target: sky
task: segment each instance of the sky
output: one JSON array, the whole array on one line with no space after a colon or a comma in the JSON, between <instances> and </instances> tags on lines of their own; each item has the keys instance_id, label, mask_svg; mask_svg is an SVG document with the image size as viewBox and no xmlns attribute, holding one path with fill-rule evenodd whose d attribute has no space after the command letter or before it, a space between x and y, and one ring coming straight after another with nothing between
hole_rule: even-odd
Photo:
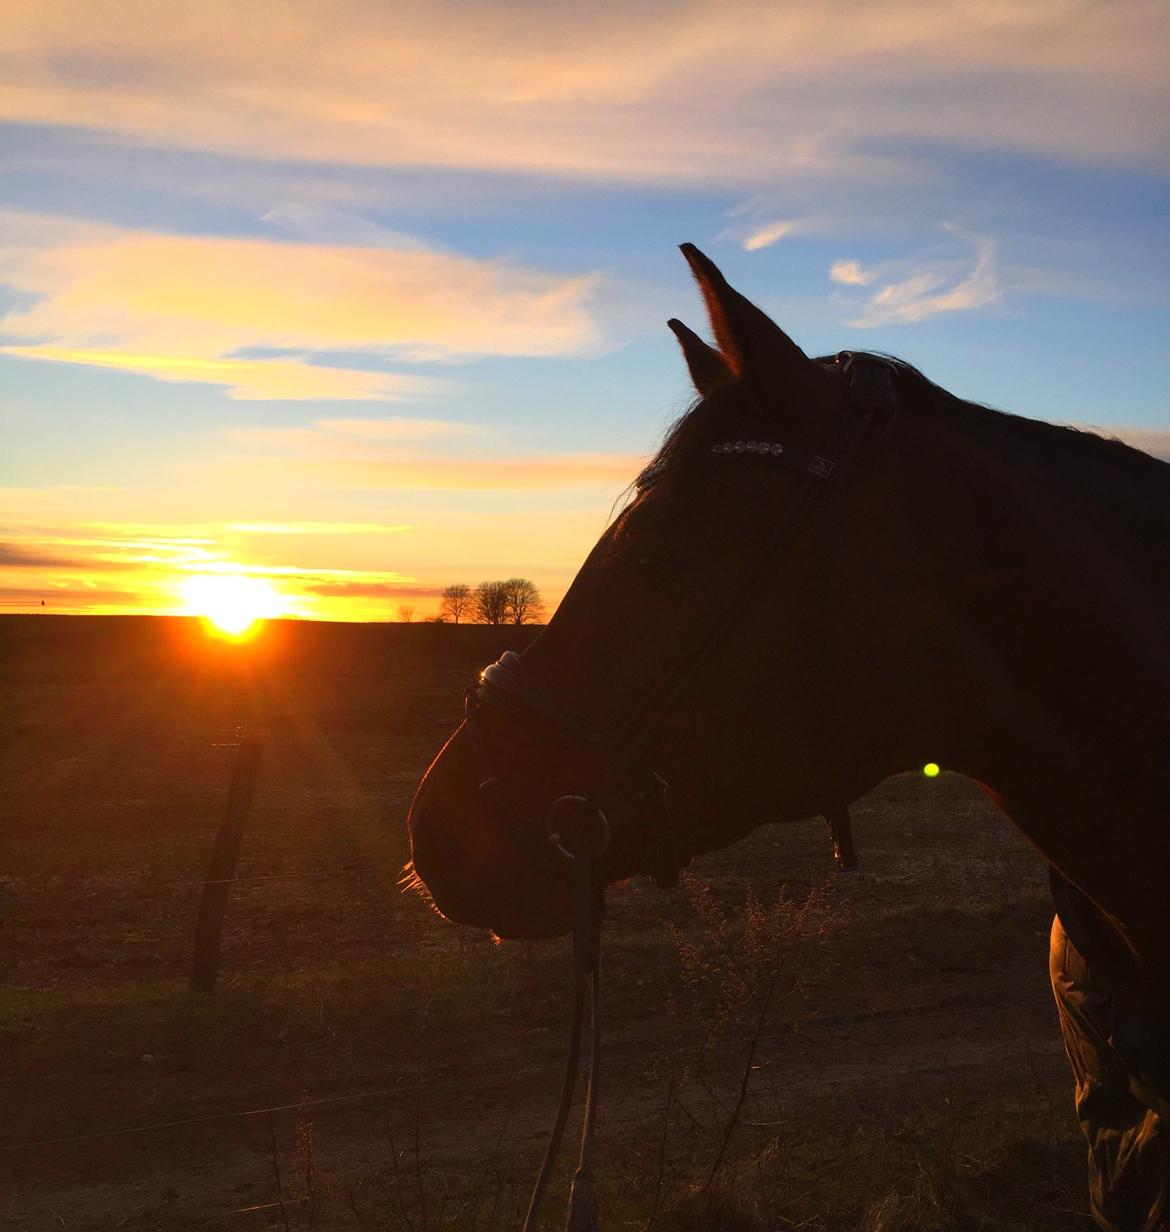
<instances>
[{"instance_id":1,"label":"sky","mask_svg":"<svg viewBox=\"0 0 1170 1232\"><path fill-rule=\"evenodd\" d=\"M0 611L183 613L208 577L253 578L278 594L281 613L331 621L430 616L444 586L522 574L536 581L551 609L608 521L616 500L692 395L667 318L707 331L700 302L676 245L694 241L810 354L869 348L902 356L956 394L1037 418L1096 427L1170 458L1170 6L1163 0L1044 0L604 3L332 0L214 0L166 6L144 0L7 0L0 28Z\"/></svg>"}]
</instances>

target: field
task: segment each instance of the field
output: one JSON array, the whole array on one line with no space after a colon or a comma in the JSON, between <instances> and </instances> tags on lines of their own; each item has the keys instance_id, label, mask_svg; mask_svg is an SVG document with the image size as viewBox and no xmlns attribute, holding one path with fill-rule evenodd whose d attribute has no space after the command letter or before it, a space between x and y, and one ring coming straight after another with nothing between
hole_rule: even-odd
<instances>
[{"instance_id":1,"label":"field","mask_svg":"<svg viewBox=\"0 0 1170 1232\"><path fill-rule=\"evenodd\" d=\"M518 1228L555 1103L568 1016L567 943L503 944L443 922L395 884L407 852L404 819L416 780L459 718L463 689L477 668L531 632L415 625L274 624L248 648L210 642L195 621L135 618L1 617L0 829L0 1226L6 1229L483 1230ZM764 828L729 852L697 861L680 893L637 882L613 888L604 935L607 1054L599 1158L603 1228L684 1232L803 1228L810 1232L1086 1229L1083 1154L1046 974L1049 905L1042 861L965 779L891 779L856 808L861 873L836 875L821 822ZM240 731L262 740L264 759L227 912L219 988L209 996L189 989L194 921ZM545 1226L564 1226L558 1188Z\"/></svg>"}]
</instances>

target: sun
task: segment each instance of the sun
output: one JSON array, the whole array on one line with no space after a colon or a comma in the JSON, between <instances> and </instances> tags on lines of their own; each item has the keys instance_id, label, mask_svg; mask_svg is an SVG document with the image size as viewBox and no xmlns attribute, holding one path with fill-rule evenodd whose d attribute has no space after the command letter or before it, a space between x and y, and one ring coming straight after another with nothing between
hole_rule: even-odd
<instances>
[{"instance_id":1,"label":"sun","mask_svg":"<svg viewBox=\"0 0 1170 1232\"><path fill-rule=\"evenodd\" d=\"M189 613L203 617L211 632L232 640L241 640L250 635L259 621L283 614L287 609L284 599L272 584L265 580L241 574L205 574L191 577L182 585L182 593Z\"/></svg>"}]
</instances>

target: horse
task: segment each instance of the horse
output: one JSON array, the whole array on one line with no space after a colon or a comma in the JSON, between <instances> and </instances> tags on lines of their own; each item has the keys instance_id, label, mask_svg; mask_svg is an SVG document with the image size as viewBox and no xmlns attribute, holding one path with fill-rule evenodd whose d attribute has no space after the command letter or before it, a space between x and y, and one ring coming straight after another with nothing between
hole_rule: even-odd
<instances>
[{"instance_id":1,"label":"horse","mask_svg":"<svg viewBox=\"0 0 1170 1232\"><path fill-rule=\"evenodd\" d=\"M951 395L901 359L856 352L811 358L691 244L681 247L707 306L715 347L672 319L697 394L584 563L551 621L521 656L507 653L468 691L467 716L422 778L409 815L413 874L445 917L513 939L563 935L573 927L575 888L556 855L590 848L598 886L646 872L667 886L694 856L728 846L759 825L826 815L848 851L847 805L890 776L933 762L976 780L1049 863L1058 911L1051 944L1052 976L1090 1154L1091 1208L1103 1229L1152 1231L1170 1210L1170 698L1170 466L1117 440L1008 414Z\"/></svg>"}]
</instances>

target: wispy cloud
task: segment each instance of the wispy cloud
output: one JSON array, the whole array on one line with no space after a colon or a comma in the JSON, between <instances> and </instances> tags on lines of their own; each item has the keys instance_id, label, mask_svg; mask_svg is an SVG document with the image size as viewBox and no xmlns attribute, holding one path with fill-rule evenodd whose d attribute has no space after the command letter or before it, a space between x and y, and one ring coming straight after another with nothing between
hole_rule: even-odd
<instances>
[{"instance_id":1,"label":"wispy cloud","mask_svg":"<svg viewBox=\"0 0 1170 1232\"><path fill-rule=\"evenodd\" d=\"M172 571L198 570L216 567L229 557L227 549L219 546L216 536L194 537L181 534L156 533L148 535L110 525L92 532L83 527L59 528L8 526L10 542L0 546L0 569L11 571L46 570L55 575L160 568Z\"/></svg>"},{"instance_id":2,"label":"wispy cloud","mask_svg":"<svg viewBox=\"0 0 1170 1232\"><path fill-rule=\"evenodd\" d=\"M629 482L646 460L625 455L576 453L514 458L430 458L369 460L359 459L330 462L303 462L298 465L320 482L342 488L361 488L377 490L436 490L461 491L560 492L582 488L611 488Z\"/></svg>"},{"instance_id":3,"label":"wispy cloud","mask_svg":"<svg viewBox=\"0 0 1170 1232\"><path fill-rule=\"evenodd\" d=\"M229 428L222 433L230 442L250 452L241 457L210 462L221 475L241 465L261 482L270 469L287 475L294 470L318 485L343 489L487 491L554 491L623 485L635 475L645 460L632 454L576 453L505 455L480 449L437 452L436 445L471 441L492 431L485 425L463 425L442 421L391 419L378 420L322 419L306 426Z\"/></svg>"},{"instance_id":4,"label":"wispy cloud","mask_svg":"<svg viewBox=\"0 0 1170 1232\"><path fill-rule=\"evenodd\" d=\"M233 533L286 536L291 535L367 535L402 534L413 529L409 524L387 525L377 523L349 522L302 521L298 522L242 522L225 524L224 529Z\"/></svg>"},{"instance_id":5,"label":"wispy cloud","mask_svg":"<svg viewBox=\"0 0 1170 1232\"><path fill-rule=\"evenodd\" d=\"M475 439L491 432L486 425L434 419L391 417L360 419L323 418L303 427L230 427L223 430L224 436L235 443L249 447L272 448L318 452L382 446L404 447Z\"/></svg>"},{"instance_id":6,"label":"wispy cloud","mask_svg":"<svg viewBox=\"0 0 1170 1232\"><path fill-rule=\"evenodd\" d=\"M600 497L580 482L551 483L529 459L521 486L498 496L483 489L464 498L418 496L419 476L403 479L412 491L400 498L379 490L381 475L353 477L343 465L335 474L326 469L317 485L299 457L257 455L230 461L228 481L240 480L257 507L282 516L205 519L206 501L189 499L190 492L224 492L225 470L218 464L193 465L181 478L168 471L157 490L93 494L30 488L0 489L0 538L9 548L0 560L0 607L38 611L42 596L55 611L183 611L182 583L193 574L244 574L267 580L288 599L295 614L332 619L385 619L387 598L419 599L421 613L446 584L524 571L554 603L604 526L609 501L638 468L634 458L611 468L617 477ZM178 507L196 510L196 517L141 521L133 512L145 508L161 512L172 493L180 497ZM377 519L352 517L353 508L381 511ZM344 519L329 514L340 507L351 513ZM572 457L561 460L564 471L572 472Z\"/></svg>"},{"instance_id":7,"label":"wispy cloud","mask_svg":"<svg viewBox=\"0 0 1170 1232\"><path fill-rule=\"evenodd\" d=\"M1105 427L1091 424L1077 425L1101 436L1119 440L1164 461L1170 462L1170 428L1157 428L1126 426L1117 426Z\"/></svg>"},{"instance_id":8,"label":"wispy cloud","mask_svg":"<svg viewBox=\"0 0 1170 1232\"><path fill-rule=\"evenodd\" d=\"M384 249L400 252L440 251L439 246L407 233L386 228L375 222L349 211L312 206L297 202L289 202L270 208L262 216L260 221L298 241L324 245Z\"/></svg>"},{"instance_id":9,"label":"wispy cloud","mask_svg":"<svg viewBox=\"0 0 1170 1232\"><path fill-rule=\"evenodd\" d=\"M962 266L950 257L914 263L892 263L878 269L865 270L857 261L837 261L830 270L830 277L836 282L854 286L868 286L880 280L884 284L861 304L852 306L853 315L848 324L861 328L915 323L943 314L985 307L1001 298L1001 288L996 266L994 242L988 238L964 233L953 227L947 227L973 248L972 257Z\"/></svg>"},{"instance_id":10,"label":"wispy cloud","mask_svg":"<svg viewBox=\"0 0 1170 1232\"><path fill-rule=\"evenodd\" d=\"M858 260L848 259L841 259L832 264L829 275L832 281L843 285L854 286L865 286L872 282L876 275L876 271L863 269Z\"/></svg>"},{"instance_id":11,"label":"wispy cloud","mask_svg":"<svg viewBox=\"0 0 1170 1232\"><path fill-rule=\"evenodd\" d=\"M33 344L1 346L0 350L17 358L107 368L143 375L169 382L200 382L227 387L230 397L239 400L346 400L385 401L419 397L434 392L435 384L425 377L318 366L301 360L206 359L173 354L174 347L163 349L162 353L140 354L125 351ZM130 340L133 349L142 343Z\"/></svg>"},{"instance_id":12,"label":"wispy cloud","mask_svg":"<svg viewBox=\"0 0 1170 1232\"><path fill-rule=\"evenodd\" d=\"M400 581L349 581L345 582L323 582L306 584L304 589L309 593L329 598L353 599L358 598L437 598L441 593L441 587Z\"/></svg>"},{"instance_id":13,"label":"wispy cloud","mask_svg":"<svg viewBox=\"0 0 1170 1232\"><path fill-rule=\"evenodd\" d=\"M42 598L57 611L91 611L125 607L154 612L183 611L183 582L194 575L241 575L265 579L277 585L291 612L302 615L322 614L318 600L328 598L389 596L434 597L438 589L403 570L317 563L311 541L319 536L400 534L411 528L377 523L183 524L97 523L86 527L6 526L11 541L0 543L0 575L7 583L0 588L0 607L38 607ZM262 546L268 536L297 537L289 545L289 556L266 559ZM105 584L111 572L126 580L117 591Z\"/></svg>"},{"instance_id":14,"label":"wispy cloud","mask_svg":"<svg viewBox=\"0 0 1170 1232\"><path fill-rule=\"evenodd\" d=\"M462 457L413 452L400 454L356 454L315 455L311 452L262 453L212 460L192 467L185 478L192 483L200 473L224 483L243 476L260 485L300 483L320 493L366 491L389 493L416 491L539 493L561 494L586 489L611 490L615 496L638 472L646 458L627 454L569 453L503 457L498 456Z\"/></svg>"},{"instance_id":15,"label":"wispy cloud","mask_svg":"<svg viewBox=\"0 0 1170 1232\"><path fill-rule=\"evenodd\" d=\"M143 595L139 589L132 588L117 590L95 584L56 584L40 585L35 583L27 586L0 586L0 609L9 608L18 611L36 610L42 604L47 611L63 613L80 612L87 614L121 613L141 607Z\"/></svg>"},{"instance_id":16,"label":"wispy cloud","mask_svg":"<svg viewBox=\"0 0 1170 1232\"><path fill-rule=\"evenodd\" d=\"M729 210L727 215L734 221L717 237L737 243L745 252L759 251L795 234L817 229L809 219L785 216L783 205L769 193L756 193Z\"/></svg>"},{"instance_id":17,"label":"wispy cloud","mask_svg":"<svg viewBox=\"0 0 1170 1232\"><path fill-rule=\"evenodd\" d=\"M742 239L742 245L745 251L756 251L770 246L780 240L794 233L798 226L798 222L791 220L781 220L768 223L751 229Z\"/></svg>"},{"instance_id":18,"label":"wispy cloud","mask_svg":"<svg viewBox=\"0 0 1170 1232\"><path fill-rule=\"evenodd\" d=\"M9 543L0 543L0 569L13 570L38 569L59 569L74 570L80 568L106 571L134 567L128 561L111 561L98 555L69 555L53 549L52 545L38 544L33 546Z\"/></svg>"},{"instance_id":19,"label":"wispy cloud","mask_svg":"<svg viewBox=\"0 0 1170 1232\"><path fill-rule=\"evenodd\" d=\"M374 442L430 442L473 439L491 431L483 424L444 420L395 417L397 418L326 418L319 421L320 427L328 432Z\"/></svg>"},{"instance_id":20,"label":"wispy cloud","mask_svg":"<svg viewBox=\"0 0 1170 1232\"><path fill-rule=\"evenodd\" d=\"M77 123L159 144L328 163L461 167L624 179L765 182L785 172L825 169L808 151L830 116L863 141L932 140L1102 160L1168 161L1161 119L1165 96L1166 6L1137 0L1095 6L1068 0L1002 6L965 0L928 10L914 0L839 0L813 7L795 0L701 0L682 6L629 5L620 22L599 20L589 7L548 4L539 12L446 0L420 6L290 0L271 21L268 10L224 0L166 8L136 0L110 7L83 0L43 0L6 10L3 34L5 81L0 100L8 117L39 124Z\"/></svg>"},{"instance_id":21,"label":"wispy cloud","mask_svg":"<svg viewBox=\"0 0 1170 1232\"><path fill-rule=\"evenodd\" d=\"M100 570L158 567L174 572L235 570L240 567L239 556L258 556L255 547L267 537L308 537L406 535L412 526L377 523L308 521L304 522L242 522L177 524L98 522L64 527L11 523L2 528L9 540L0 544L0 569ZM259 572L296 573L301 566L258 562L253 565ZM337 571L327 566L315 570L328 576Z\"/></svg>"},{"instance_id":22,"label":"wispy cloud","mask_svg":"<svg viewBox=\"0 0 1170 1232\"><path fill-rule=\"evenodd\" d=\"M567 277L417 246L405 248L393 234L377 245L328 245L263 239L168 235L84 224L32 222L22 216L24 244L0 249L0 276L30 301L11 310L2 322L7 353L27 358L114 368L170 381L196 381L222 385L240 399L394 399L423 397L445 387L433 377L382 370L384 362L441 361L487 355L540 356L575 354L597 345L600 333L586 305L597 279L590 275ZM349 367L328 366L311 360L322 352L350 355Z\"/></svg>"}]
</instances>

